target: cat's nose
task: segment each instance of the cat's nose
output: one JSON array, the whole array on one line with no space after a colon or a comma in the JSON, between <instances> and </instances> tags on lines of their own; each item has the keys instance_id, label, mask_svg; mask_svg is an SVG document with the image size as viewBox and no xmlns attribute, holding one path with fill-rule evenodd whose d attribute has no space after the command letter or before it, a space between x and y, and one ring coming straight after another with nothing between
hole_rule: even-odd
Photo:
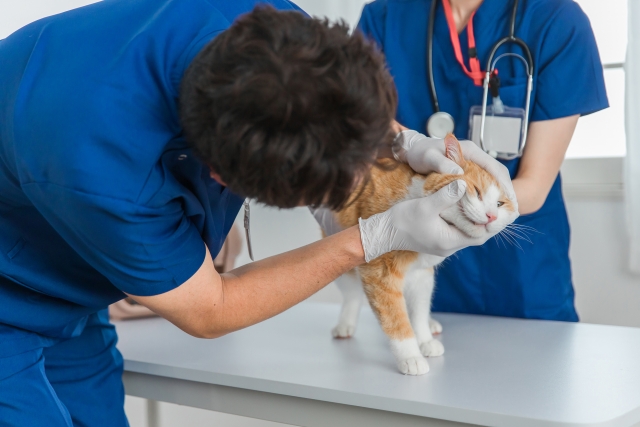
<instances>
[{"instance_id":1,"label":"cat's nose","mask_svg":"<svg viewBox=\"0 0 640 427\"><path fill-rule=\"evenodd\" d=\"M492 213L487 213L486 215L488 219L487 224L492 222L496 220L498 216Z\"/></svg>"}]
</instances>

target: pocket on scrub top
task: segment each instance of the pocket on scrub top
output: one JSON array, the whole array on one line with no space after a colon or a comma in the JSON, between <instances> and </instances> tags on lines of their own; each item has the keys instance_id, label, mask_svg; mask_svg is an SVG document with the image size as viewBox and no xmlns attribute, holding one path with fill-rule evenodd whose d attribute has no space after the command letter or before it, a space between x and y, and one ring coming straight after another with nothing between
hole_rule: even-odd
<instances>
[{"instance_id":1,"label":"pocket on scrub top","mask_svg":"<svg viewBox=\"0 0 640 427\"><path fill-rule=\"evenodd\" d=\"M500 98L505 106L516 108L526 109L525 100L526 100L527 82L527 77L519 77L517 78L512 78L501 80L500 91ZM491 98L489 97L488 103L491 104Z\"/></svg>"}]
</instances>

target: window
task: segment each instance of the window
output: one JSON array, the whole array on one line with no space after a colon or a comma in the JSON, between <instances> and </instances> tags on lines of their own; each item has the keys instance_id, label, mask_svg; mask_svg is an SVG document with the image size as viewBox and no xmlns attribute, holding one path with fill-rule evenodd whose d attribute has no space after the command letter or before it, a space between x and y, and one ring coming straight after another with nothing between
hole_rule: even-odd
<instances>
[{"instance_id":1,"label":"window","mask_svg":"<svg viewBox=\"0 0 640 427\"><path fill-rule=\"evenodd\" d=\"M567 158L621 157L626 155L626 144L624 124L624 98L625 76L623 66L625 60L627 40L627 0L576 0L590 19L604 67L605 82L610 105L608 109L580 118L571 144L567 153Z\"/></svg>"}]
</instances>

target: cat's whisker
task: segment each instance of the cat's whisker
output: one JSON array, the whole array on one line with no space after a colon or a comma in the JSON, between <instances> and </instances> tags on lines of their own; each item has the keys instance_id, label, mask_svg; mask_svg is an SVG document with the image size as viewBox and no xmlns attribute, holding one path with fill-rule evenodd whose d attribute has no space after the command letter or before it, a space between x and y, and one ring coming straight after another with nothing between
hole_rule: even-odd
<instances>
[{"instance_id":1,"label":"cat's whisker","mask_svg":"<svg viewBox=\"0 0 640 427\"><path fill-rule=\"evenodd\" d=\"M525 251L524 250L517 240L517 239L512 236L508 231L509 230L504 229L498 234L501 234L504 239L514 246L518 248L523 251Z\"/></svg>"},{"instance_id":2,"label":"cat's whisker","mask_svg":"<svg viewBox=\"0 0 640 427\"><path fill-rule=\"evenodd\" d=\"M505 241L506 242L510 245L512 246L516 246L514 242L508 237L504 235L502 236Z\"/></svg>"},{"instance_id":3,"label":"cat's whisker","mask_svg":"<svg viewBox=\"0 0 640 427\"><path fill-rule=\"evenodd\" d=\"M507 243L511 244L512 246L512 243L503 232L504 230L500 232L496 235L496 237L500 237L505 244L506 247Z\"/></svg>"},{"instance_id":4,"label":"cat's whisker","mask_svg":"<svg viewBox=\"0 0 640 427\"><path fill-rule=\"evenodd\" d=\"M501 236L504 242L507 243L512 246L515 246L510 237L503 233L500 233Z\"/></svg>"},{"instance_id":5,"label":"cat's whisker","mask_svg":"<svg viewBox=\"0 0 640 427\"><path fill-rule=\"evenodd\" d=\"M521 237L522 238L526 238L528 239L530 237L527 231L516 228L512 228L506 227L505 230L510 233Z\"/></svg>"},{"instance_id":6,"label":"cat's whisker","mask_svg":"<svg viewBox=\"0 0 640 427\"><path fill-rule=\"evenodd\" d=\"M526 240L533 244L533 243L527 236L523 236L517 233L512 230L508 230L506 229L502 231L504 231L506 235L508 235L514 239L515 240Z\"/></svg>"},{"instance_id":7,"label":"cat's whisker","mask_svg":"<svg viewBox=\"0 0 640 427\"><path fill-rule=\"evenodd\" d=\"M522 238L527 240L531 242L532 243L529 238L529 233L535 232L539 234L543 234L541 233L531 227L525 226L521 226L517 224L510 224L505 227L505 230L507 230L512 233L514 233Z\"/></svg>"},{"instance_id":8,"label":"cat's whisker","mask_svg":"<svg viewBox=\"0 0 640 427\"><path fill-rule=\"evenodd\" d=\"M531 232L541 234L545 234L538 231L538 230L533 227L527 226L528 225L516 224L510 224L505 228L516 229L523 232Z\"/></svg>"},{"instance_id":9,"label":"cat's whisker","mask_svg":"<svg viewBox=\"0 0 640 427\"><path fill-rule=\"evenodd\" d=\"M520 236L520 235L514 233L513 231L509 230L508 229L508 233L514 241L516 241L520 244L519 240L525 240L531 244L533 245L533 243L530 238Z\"/></svg>"},{"instance_id":10,"label":"cat's whisker","mask_svg":"<svg viewBox=\"0 0 640 427\"><path fill-rule=\"evenodd\" d=\"M513 236L522 240L525 240L532 244L533 244L533 242L529 237L529 236L520 230L514 229L510 229L506 231Z\"/></svg>"},{"instance_id":11,"label":"cat's whisker","mask_svg":"<svg viewBox=\"0 0 640 427\"><path fill-rule=\"evenodd\" d=\"M532 233L543 234L534 230L525 229L517 227L506 227L507 229L520 232L524 234L534 234Z\"/></svg>"},{"instance_id":12,"label":"cat's whisker","mask_svg":"<svg viewBox=\"0 0 640 427\"><path fill-rule=\"evenodd\" d=\"M524 224L512 223L507 226L522 228L529 229L534 231L538 231L535 228Z\"/></svg>"}]
</instances>

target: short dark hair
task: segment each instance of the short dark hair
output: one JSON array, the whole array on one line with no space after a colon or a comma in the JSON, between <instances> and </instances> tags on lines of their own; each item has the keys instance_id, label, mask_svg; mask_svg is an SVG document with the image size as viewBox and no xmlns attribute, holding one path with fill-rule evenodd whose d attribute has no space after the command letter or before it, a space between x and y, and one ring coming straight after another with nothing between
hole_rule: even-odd
<instances>
[{"instance_id":1,"label":"short dark hair","mask_svg":"<svg viewBox=\"0 0 640 427\"><path fill-rule=\"evenodd\" d=\"M221 178L233 192L282 209L303 204L340 208L350 196L358 179L367 178L377 150L392 139L391 124L397 105L395 88L380 51L358 32L350 35L348 26L343 22L332 24L325 20L311 19L296 11L279 11L267 6L260 6L240 17L227 29L210 42L194 59L187 70L181 84L180 113L186 137L197 153Z\"/></svg>"}]
</instances>

